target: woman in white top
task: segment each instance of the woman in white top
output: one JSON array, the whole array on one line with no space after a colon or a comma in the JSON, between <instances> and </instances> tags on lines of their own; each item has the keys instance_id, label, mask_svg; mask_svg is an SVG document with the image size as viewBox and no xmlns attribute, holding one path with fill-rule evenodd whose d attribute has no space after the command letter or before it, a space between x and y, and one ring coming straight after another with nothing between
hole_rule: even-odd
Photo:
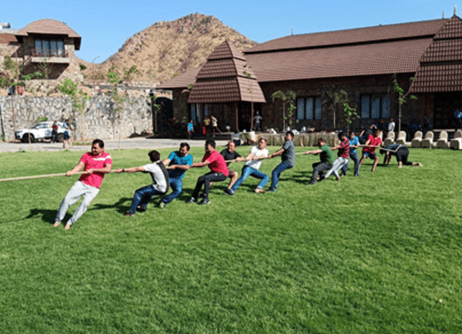
<instances>
[{"instance_id":1,"label":"woman in white top","mask_svg":"<svg viewBox=\"0 0 462 334\"><path fill-rule=\"evenodd\" d=\"M249 154L246 158L247 161L244 166L242 170L242 175L236 182L231 189L226 189L225 192L229 195L233 195L234 193L245 180L250 176L260 179L262 179L255 190L256 193L262 193L266 192L263 189L266 184L269 180L269 176L259 171L262 162L261 158L267 157L269 153L268 149L266 149L267 141L265 138L260 138L258 142L258 146L253 146Z\"/></svg>"}]
</instances>

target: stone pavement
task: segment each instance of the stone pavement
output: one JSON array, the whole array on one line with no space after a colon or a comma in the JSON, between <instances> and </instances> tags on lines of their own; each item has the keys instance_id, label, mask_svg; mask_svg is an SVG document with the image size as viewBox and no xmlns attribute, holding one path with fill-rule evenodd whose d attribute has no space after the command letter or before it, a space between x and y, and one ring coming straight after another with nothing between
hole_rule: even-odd
<instances>
[{"instance_id":1,"label":"stone pavement","mask_svg":"<svg viewBox=\"0 0 462 334\"><path fill-rule=\"evenodd\" d=\"M179 148L180 142L188 142L191 147L204 147L205 140L168 139L149 139L142 137L137 138L123 139L121 142L121 149L144 149L148 150L163 148ZM31 144L32 147L32 151L44 151L55 152L63 150L63 143L56 143L42 142L40 143L35 143ZM30 151L30 147L28 143L10 143L0 142L0 153L13 152L17 152L23 150ZM118 147L118 140L104 140L105 146L105 150L116 150ZM76 145L70 150L75 151L90 151L90 144L87 145ZM227 141L223 140L216 140L217 148L226 145Z\"/></svg>"}]
</instances>

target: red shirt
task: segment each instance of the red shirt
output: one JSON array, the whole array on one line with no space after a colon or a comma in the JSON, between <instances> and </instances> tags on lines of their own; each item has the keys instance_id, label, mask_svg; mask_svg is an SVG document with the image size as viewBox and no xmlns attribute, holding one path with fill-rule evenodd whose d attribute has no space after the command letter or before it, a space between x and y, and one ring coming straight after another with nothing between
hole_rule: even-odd
<instances>
[{"instance_id":1,"label":"red shirt","mask_svg":"<svg viewBox=\"0 0 462 334\"><path fill-rule=\"evenodd\" d=\"M204 156L202 160L202 162L206 161L206 160L210 162L208 166L212 172L218 173L222 173L226 176L229 176L229 173L227 165L222 155L215 150L213 150L211 154L207 152Z\"/></svg>"},{"instance_id":2,"label":"red shirt","mask_svg":"<svg viewBox=\"0 0 462 334\"><path fill-rule=\"evenodd\" d=\"M375 137L372 135L371 134L368 138L369 145L376 146L382 145L381 144L382 141L380 137ZM366 152L368 152L372 154L375 153L375 147L364 147L363 151Z\"/></svg>"},{"instance_id":3,"label":"red shirt","mask_svg":"<svg viewBox=\"0 0 462 334\"><path fill-rule=\"evenodd\" d=\"M341 157L348 159L349 159L349 152L350 146L348 138L344 138L346 139L344 141L340 143L339 147L338 156Z\"/></svg>"},{"instance_id":4,"label":"red shirt","mask_svg":"<svg viewBox=\"0 0 462 334\"><path fill-rule=\"evenodd\" d=\"M84 163L84 171L91 169L101 169L110 164L111 166L113 163L111 157L109 153L104 152L98 156L94 156L90 153L86 153L81 157L80 161ZM102 181L104 177L105 173L97 172L91 174L82 174L78 181L80 181L87 185L98 188L101 188Z\"/></svg>"}]
</instances>

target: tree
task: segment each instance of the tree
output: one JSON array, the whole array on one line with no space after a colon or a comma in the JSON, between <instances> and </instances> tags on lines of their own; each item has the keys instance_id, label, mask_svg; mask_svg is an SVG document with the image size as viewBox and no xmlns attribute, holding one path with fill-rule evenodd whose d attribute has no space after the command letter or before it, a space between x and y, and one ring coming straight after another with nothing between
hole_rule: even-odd
<instances>
[{"instance_id":1,"label":"tree","mask_svg":"<svg viewBox=\"0 0 462 334\"><path fill-rule=\"evenodd\" d=\"M328 89L324 90L323 93L323 100L322 104L332 111L333 115L333 129L335 130L337 126L337 118L336 116L339 103L340 104L347 103L348 101L348 94L345 90L334 91L335 87L334 86L332 90Z\"/></svg>"},{"instance_id":2,"label":"tree","mask_svg":"<svg viewBox=\"0 0 462 334\"><path fill-rule=\"evenodd\" d=\"M284 93L284 92L280 90L275 92L272 95L272 99L273 103L276 99L280 99L282 100L283 112L283 128L285 132L286 126L286 109L287 107L289 122L290 126L292 126L292 119L293 113L295 109L295 105L294 103L296 98L296 94L293 90L289 90Z\"/></svg>"},{"instance_id":3,"label":"tree","mask_svg":"<svg viewBox=\"0 0 462 334\"><path fill-rule=\"evenodd\" d=\"M345 103L343 104L344 108L344 118L346 122L347 126L347 135L349 132L349 127L353 122L356 119L360 117L357 113L355 108L350 107L348 103Z\"/></svg>"},{"instance_id":4,"label":"tree","mask_svg":"<svg viewBox=\"0 0 462 334\"><path fill-rule=\"evenodd\" d=\"M408 95L410 99L417 99L417 97L413 95L409 96L410 92L409 89L407 93L404 93L404 89L400 87L397 79L397 75L395 73L393 76L393 80L394 90L398 95L398 132L402 131L401 130L402 109L403 104L405 104L407 100ZM415 82L415 77L412 77L408 80L412 83L414 80Z\"/></svg>"},{"instance_id":5,"label":"tree","mask_svg":"<svg viewBox=\"0 0 462 334\"><path fill-rule=\"evenodd\" d=\"M11 87L15 89L20 86L25 87L27 81L28 81L35 77L41 77L42 73L39 71L26 75L24 72L24 64L16 62L9 56L5 56L2 65L0 69L0 87L5 88ZM15 112L14 105L15 99L15 95L11 91L13 130L15 134L16 131Z\"/></svg>"},{"instance_id":6,"label":"tree","mask_svg":"<svg viewBox=\"0 0 462 334\"><path fill-rule=\"evenodd\" d=\"M134 65L127 69L125 67L123 70L123 74L119 73L117 66L112 66L108 71L106 75L107 78L112 87L110 94L115 106L112 111L114 116L119 120L119 138L118 149L121 150L121 143L122 133L124 125L123 120L124 113L128 96L128 92L126 90L124 95L119 94L120 86L123 82L130 82L135 76L140 74L135 65Z\"/></svg>"},{"instance_id":7,"label":"tree","mask_svg":"<svg viewBox=\"0 0 462 334\"><path fill-rule=\"evenodd\" d=\"M73 107L73 116L71 121L71 125L75 124L75 117L78 113L81 117L81 122L82 126L81 131L81 139L84 140L85 136L85 115L88 109L87 104L92 98L86 93L79 89L79 82L73 80L69 78L65 78L60 85L57 85L57 89L62 93L70 97L72 101ZM74 128L75 131L75 125Z\"/></svg>"}]
</instances>

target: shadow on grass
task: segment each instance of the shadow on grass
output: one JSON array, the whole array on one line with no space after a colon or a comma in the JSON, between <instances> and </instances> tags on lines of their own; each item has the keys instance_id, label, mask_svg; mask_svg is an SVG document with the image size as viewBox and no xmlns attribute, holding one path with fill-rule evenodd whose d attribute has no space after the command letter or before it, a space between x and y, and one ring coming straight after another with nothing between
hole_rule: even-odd
<instances>
[{"instance_id":1,"label":"shadow on grass","mask_svg":"<svg viewBox=\"0 0 462 334\"><path fill-rule=\"evenodd\" d=\"M119 199L116 203L112 204L101 204L99 203L95 204L93 208L89 209L90 210L112 209L117 209L117 212L125 214L129 209L131 204L132 198L124 197ZM128 202L128 206L124 204Z\"/></svg>"}]
</instances>

